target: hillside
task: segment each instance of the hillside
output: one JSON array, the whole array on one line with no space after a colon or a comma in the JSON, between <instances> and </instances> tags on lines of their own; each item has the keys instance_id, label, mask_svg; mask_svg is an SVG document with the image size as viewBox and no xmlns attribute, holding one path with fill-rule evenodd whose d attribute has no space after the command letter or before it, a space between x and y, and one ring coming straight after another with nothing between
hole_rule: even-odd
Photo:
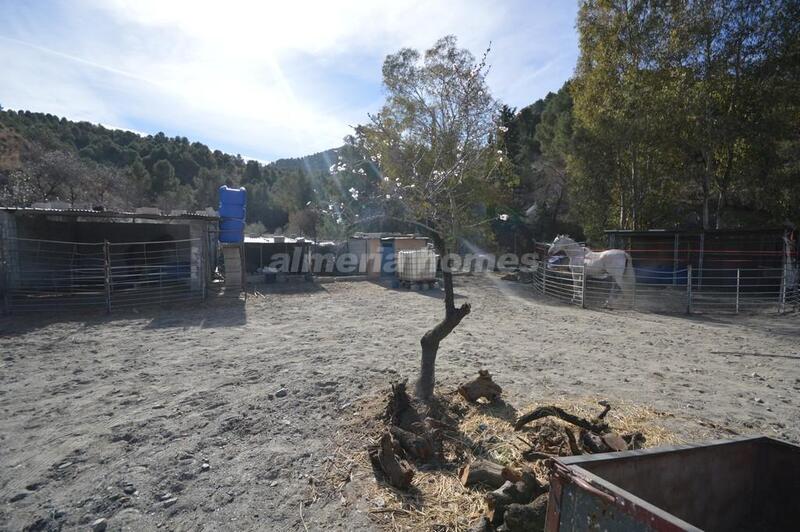
<instances>
[{"instance_id":1,"label":"hillside","mask_svg":"<svg viewBox=\"0 0 800 532\"><path fill-rule=\"evenodd\" d=\"M145 136L128 131L111 129L86 122L76 122L49 114L26 111L8 111L0 111L0 203L8 205L28 205L36 201L59 199L80 204L101 204L110 208L130 208L152 204L164 208L202 209L217 204L217 189L221 184L246 185L252 194L248 222L262 224L268 229L277 229L286 225L292 212L302 209L313 197L312 181L318 186L328 178L328 169L337 156L335 149L299 158L281 159L266 165L218 150L182 137L168 137L161 133ZM69 196L66 189L80 191L76 197Z\"/></svg>"}]
</instances>

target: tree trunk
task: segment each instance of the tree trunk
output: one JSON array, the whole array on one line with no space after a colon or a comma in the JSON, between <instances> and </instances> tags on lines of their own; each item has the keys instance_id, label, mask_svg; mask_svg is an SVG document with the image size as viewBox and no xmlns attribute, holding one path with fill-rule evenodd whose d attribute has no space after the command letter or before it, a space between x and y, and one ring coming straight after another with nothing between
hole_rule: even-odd
<instances>
[{"instance_id":1,"label":"tree trunk","mask_svg":"<svg viewBox=\"0 0 800 532\"><path fill-rule=\"evenodd\" d=\"M710 230L710 219L709 212L711 171L711 162L707 161L704 171L702 182L702 196L703 200L702 211L702 222L703 230Z\"/></svg>"},{"instance_id":2,"label":"tree trunk","mask_svg":"<svg viewBox=\"0 0 800 532\"><path fill-rule=\"evenodd\" d=\"M442 238L437 235L433 235L434 244L442 259L443 280L445 296L445 318L425 334L420 341L422 353L421 368L420 375L416 385L417 396L421 399L426 401L432 398L435 381L435 362L440 342L449 335L452 331L471 310L469 303L465 303L459 307L455 308L452 273L446 261L447 255L447 248Z\"/></svg>"}]
</instances>

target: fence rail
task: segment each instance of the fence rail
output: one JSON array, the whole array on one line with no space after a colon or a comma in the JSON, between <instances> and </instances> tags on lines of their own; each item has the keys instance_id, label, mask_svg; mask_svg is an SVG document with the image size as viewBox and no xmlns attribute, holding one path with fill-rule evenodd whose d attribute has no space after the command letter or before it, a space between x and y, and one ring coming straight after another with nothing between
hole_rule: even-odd
<instances>
[{"instance_id":1,"label":"fence rail","mask_svg":"<svg viewBox=\"0 0 800 532\"><path fill-rule=\"evenodd\" d=\"M601 277L586 276L583 266L555 265L542 261L534 271L532 285L537 292L566 302L586 307L599 307L603 306L660 312L714 313L767 312L781 313L798 310L800 306L800 292L797 281L797 271L786 267L778 268L694 268L690 265L672 270L653 268L635 267L635 282L623 289L611 274Z\"/></svg>"},{"instance_id":2,"label":"fence rail","mask_svg":"<svg viewBox=\"0 0 800 532\"><path fill-rule=\"evenodd\" d=\"M137 242L77 242L15 238L6 238L0 247L0 288L3 295L4 310L11 313L44 310L71 310L102 308L109 312L116 308L197 300L204 298L205 274L201 239L166 240Z\"/></svg>"}]
</instances>

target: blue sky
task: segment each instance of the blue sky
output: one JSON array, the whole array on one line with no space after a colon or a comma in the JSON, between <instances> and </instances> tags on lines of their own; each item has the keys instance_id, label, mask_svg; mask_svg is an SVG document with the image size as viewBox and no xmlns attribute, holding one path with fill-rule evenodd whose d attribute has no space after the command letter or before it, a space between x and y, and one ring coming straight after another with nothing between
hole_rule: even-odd
<instances>
[{"instance_id":1,"label":"blue sky","mask_svg":"<svg viewBox=\"0 0 800 532\"><path fill-rule=\"evenodd\" d=\"M222 2L151 0L125 1L111 0L0 0L0 105L12 109L28 109L150 134L160 131L204 142L211 147L265 161L308 154L340 145L342 138L382 104L381 65L384 56L406 46L423 49L445 34L456 34L460 44L478 55L492 42L490 85L493 95L504 103L520 108L557 89L571 76L579 52L574 24L578 4L570 0L555 1L349 1L345 0L303 1Z\"/></svg>"}]
</instances>

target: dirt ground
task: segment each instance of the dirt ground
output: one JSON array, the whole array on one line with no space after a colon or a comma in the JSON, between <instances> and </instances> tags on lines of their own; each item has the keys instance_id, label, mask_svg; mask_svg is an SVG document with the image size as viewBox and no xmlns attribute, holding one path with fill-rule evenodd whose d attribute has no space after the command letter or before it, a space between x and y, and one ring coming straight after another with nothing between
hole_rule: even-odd
<instances>
[{"instance_id":1,"label":"dirt ground","mask_svg":"<svg viewBox=\"0 0 800 532\"><path fill-rule=\"evenodd\" d=\"M106 517L109 530L363 530L376 526L348 497L331 496L322 485L336 435L351 420L360 399L384 392L392 381L417 373L419 337L443 312L439 293L395 290L368 282L286 286L240 301L225 300L167 309L146 309L107 316L12 317L0 320L0 530L87 529L97 519ZM452 389L484 367L490 369L508 401L518 405L555 398L594 396L646 405L671 414L663 422L689 442L734 433L760 433L800 443L800 319L796 316L691 317L616 311L588 311L535 297L530 287L488 276L457 278L456 294L471 301L474 311L442 346L436 371L441 390Z\"/></svg>"}]
</instances>

